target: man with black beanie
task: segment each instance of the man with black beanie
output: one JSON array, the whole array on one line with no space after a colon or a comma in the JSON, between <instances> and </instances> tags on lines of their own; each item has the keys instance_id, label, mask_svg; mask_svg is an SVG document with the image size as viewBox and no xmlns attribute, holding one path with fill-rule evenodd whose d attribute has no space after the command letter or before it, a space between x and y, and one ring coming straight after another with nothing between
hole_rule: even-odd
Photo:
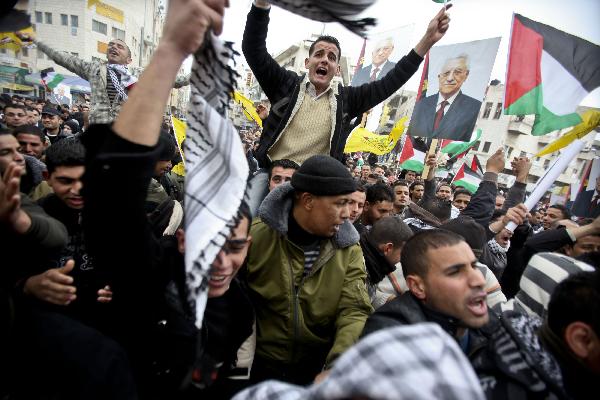
<instances>
[{"instance_id":1,"label":"man with black beanie","mask_svg":"<svg viewBox=\"0 0 600 400\"><path fill-rule=\"evenodd\" d=\"M366 272L358 234L348 219L350 195L356 190L356 183L343 164L329 156L317 155L307 159L293 176L290 183L285 183L270 192L261 205L258 218L252 223L251 234L253 240L247 261L247 281L256 311L256 352L250 378L256 382L268 379L277 379L298 384L309 384L316 378L322 378L338 356L357 341L367 317L372 310L365 285Z\"/></svg>"}]
</instances>

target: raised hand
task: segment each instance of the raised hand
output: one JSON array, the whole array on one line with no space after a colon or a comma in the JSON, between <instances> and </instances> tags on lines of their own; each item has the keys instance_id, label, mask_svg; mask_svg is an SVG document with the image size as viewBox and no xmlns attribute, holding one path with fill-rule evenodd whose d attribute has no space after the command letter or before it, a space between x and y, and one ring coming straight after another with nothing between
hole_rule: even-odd
<instances>
[{"instance_id":1,"label":"raised hand","mask_svg":"<svg viewBox=\"0 0 600 400\"><path fill-rule=\"evenodd\" d=\"M505 158L503 150L500 148L487 160L486 165L486 172L500 173L504 170L505 162Z\"/></svg>"},{"instance_id":2,"label":"raised hand","mask_svg":"<svg viewBox=\"0 0 600 400\"><path fill-rule=\"evenodd\" d=\"M446 11L453 6L452 4L448 4L440 10L430 22L424 35L415 48L415 52L422 57L424 57L431 47L443 37L449 28L450 17Z\"/></svg>"}]
</instances>

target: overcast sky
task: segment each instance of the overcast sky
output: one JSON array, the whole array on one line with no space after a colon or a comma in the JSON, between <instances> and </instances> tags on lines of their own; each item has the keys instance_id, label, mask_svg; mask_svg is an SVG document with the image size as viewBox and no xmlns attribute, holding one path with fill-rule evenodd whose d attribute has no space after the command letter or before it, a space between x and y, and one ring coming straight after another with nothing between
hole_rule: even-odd
<instances>
[{"instance_id":1,"label":"overcast sky","mask_svg":"<svg viewBox=\"0 0 600 400\"><path fill-rule=\"evenodd\" d=\"M450 29L439 44L444 45L500 36L502 39L491 77L505 81L505 74L512 13L516 12L536 21L547 24L600 45L600 25L597 20L600 15L600 0L453 0L453 8L449 11L451 18ZM353 65L356 61L362 45L362 39L353 34L340 25L335 23L325 24L305 19L273 6L267 42L268 52L277 53L302 40L310 38L312 33L319 34L323 31L338 38L341 44L343 54L349 57ZM382 31L409 24L414 24L412 39L413 46L423 34L428 23L442 5L429 0L380 0L363 15L378 18L378 25L372 32ZM223 38L234 42L241 54L241 41L247 13L251 4L251 0L230 0L230 7L226 12ZM584 100L583 105L600 107L600 89L596 89ZM411 90L416 90L420 71L404 87Z\"/></svg>"}]
</instances>

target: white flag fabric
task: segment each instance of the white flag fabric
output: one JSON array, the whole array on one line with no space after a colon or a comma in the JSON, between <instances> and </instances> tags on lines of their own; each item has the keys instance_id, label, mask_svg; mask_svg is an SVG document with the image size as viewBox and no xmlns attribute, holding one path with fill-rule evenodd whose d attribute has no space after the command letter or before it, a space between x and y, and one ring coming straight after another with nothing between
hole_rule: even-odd
<instances>
[{"instance_id":1,"label":"white flag fabric","mask_svg":"<svg viewBox=\"0 0 600 400\"><path fill-rule=\"evenodd\" d=\"M237 73L228 65L237 53L232 48L231 43L225 43L211 34L205 45L195 54L190 80L191 94L188 111L188 126L184 149L186 159L185 200L185 209L186 249L185 253L186 281L191 309L195 310L196 326L201 327L208 294L208 280L212 263L223 246L233 227L237 226L239 206L244 198L249 170L240 137L233 124L226 116L227 105L235 84Z\"/></svg>"}]
</instances>

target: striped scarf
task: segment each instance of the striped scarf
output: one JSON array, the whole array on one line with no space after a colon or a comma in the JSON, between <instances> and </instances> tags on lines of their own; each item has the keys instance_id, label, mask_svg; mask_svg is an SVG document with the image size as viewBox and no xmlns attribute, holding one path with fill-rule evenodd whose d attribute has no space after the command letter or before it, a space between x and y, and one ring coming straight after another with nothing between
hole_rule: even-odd
<instances>
[{"instance_id":1,"label":"striped scarf","mask_svg":"<svg viewBox=\"0 0 600 400\"><path fill-rule=\"evenodd\" d=\"M208 280L212 263L223 246L227 238L239 220L238 210L245 195L246 183L249 171L240 138L232 123L226 116L229 94L233 92L237 74L228 64L237 53L233 49L231 43L224 43L211 34L202 48L195 54L191 75L191 95L189 103L187 137L185 143L186 164L185 201L186 249L185 253L186 281L191 309L195 310L196 326L201 327L208 294Z\"/></svg>"},{"instance_id":2,"label":"striped scarf","mask_svg":"<svg viewBox=\"0 0 600 400\"><path fill-rule=\"evenodd\" d=\"M345 0L345 1L331 0L270 0L271 3L286 10L310 19L322 22L338 22L357 35L364 37L368 27L376 25L376 20L372 18L353 19L354 16L362 12L375 3L375 0Z\"/></svg>"}]
</instances>

